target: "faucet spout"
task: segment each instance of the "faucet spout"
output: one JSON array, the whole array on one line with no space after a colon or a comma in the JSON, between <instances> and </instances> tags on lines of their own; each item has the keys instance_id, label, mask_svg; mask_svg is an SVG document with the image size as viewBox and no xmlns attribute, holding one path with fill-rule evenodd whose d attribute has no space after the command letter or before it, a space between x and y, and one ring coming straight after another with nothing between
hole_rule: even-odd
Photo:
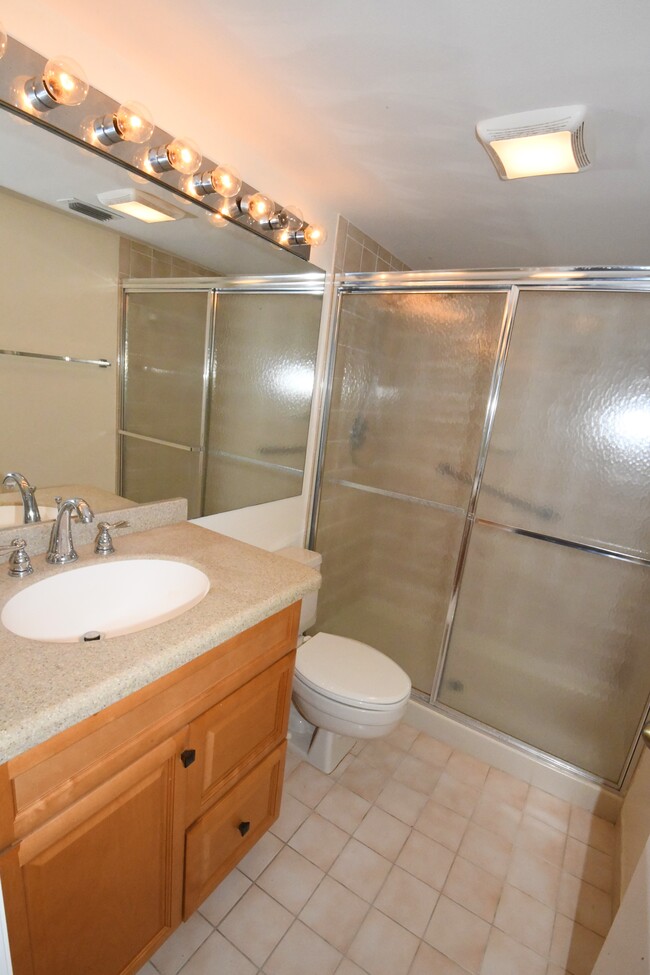
<instances>
[{"instance_id":1,"label":"faucet spout","mask_svg":"<svg viewBox=\"0 0 650 975\"><path fill-rule=\"evenodd\" d=\"M52 528L46 559L47 563L60 564L68 563L78 559L78 555L73 545L71 519L72 514L76 513L83 523L89 523L93 521L94 515L90 507L83 498L71 498L59 503L58 512Z\"/></svg>"},{"instance_id":2,"label":"faucet spout","mask_svg":"<svg viewBox=\"0 0 650 975\"><path fill-rule=\"evenodd\" d=\"M17 487L21 494L24 512L24 524L39 523L41 520L40 514L34 493L36 488L31 486L26 478L22 474L15 472L11 472L6 474L3 480L3 486Z\"/></svg>"}]
</instances>

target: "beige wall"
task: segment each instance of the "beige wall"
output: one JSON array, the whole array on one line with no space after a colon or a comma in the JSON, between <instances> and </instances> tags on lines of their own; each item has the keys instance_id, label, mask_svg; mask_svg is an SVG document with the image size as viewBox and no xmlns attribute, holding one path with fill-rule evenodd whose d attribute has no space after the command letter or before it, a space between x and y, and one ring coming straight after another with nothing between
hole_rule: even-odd
<instances>
[{"instance_id":1,"label":"beige wall","mask_svg":"<svg viewBox=\"0 0 650 975\"><path fill-rule=\"evenodd\" d=\"M625 893L646 844L650 838L650 752L646 749L642 755L623 805L619 822L620 836L621 899Z\"/></svg>"},{"instance_id":2,"label":"beige wall","mask_svg":"<svg viewBox=\"0 0 650 975\"><path fill-rule=\"evenodd\" d=\"M0 195L1 234L0 239L0 348L111 361L110 368L0 355L0 399L4 421L0 443L1 471L20 471L37 485L89 481L112 492L115 488L116 374L118 307L118 235L3 191Z\"/></svg>"}]
</instances>

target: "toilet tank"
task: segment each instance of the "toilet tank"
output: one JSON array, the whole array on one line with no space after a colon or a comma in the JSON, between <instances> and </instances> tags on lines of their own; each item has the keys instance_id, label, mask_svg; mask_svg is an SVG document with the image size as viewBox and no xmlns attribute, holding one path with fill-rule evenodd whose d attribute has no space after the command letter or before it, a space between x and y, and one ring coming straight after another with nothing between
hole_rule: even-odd
<instances>
[{"instance_id":1,"label":"toilet tank","mask_svg":"<svg viewBox=\"0 0 650 975\"><path fill-rule=\"evenodd\" d=\"M297 547L286 547L276 551L275 554L291 559L319 571L323 560L321 554L308 549ZM299 628L299 633L303 633L316 623L318 592L308 592L303 598Z\"/></svg>"}]
</instances>

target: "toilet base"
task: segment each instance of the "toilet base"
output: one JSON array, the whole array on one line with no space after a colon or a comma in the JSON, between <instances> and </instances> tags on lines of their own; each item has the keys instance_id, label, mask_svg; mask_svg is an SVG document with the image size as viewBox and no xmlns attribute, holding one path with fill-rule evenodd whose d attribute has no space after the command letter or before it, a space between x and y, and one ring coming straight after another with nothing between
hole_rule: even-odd
<instances>
[{"instance_id":1,"label":"toilet base","mask_svg":"<svg viewBox=\"0 0 650 975\"><path fill-rule=\"evenodd\" d=\"M356 738L341 735L321 728L317 728L312 724L300 713L292 702L290 711L289 732L291 746L303 756L305 760L320 770L328 774L334 770L357 741Z\"/></svg>"}]
</instances>

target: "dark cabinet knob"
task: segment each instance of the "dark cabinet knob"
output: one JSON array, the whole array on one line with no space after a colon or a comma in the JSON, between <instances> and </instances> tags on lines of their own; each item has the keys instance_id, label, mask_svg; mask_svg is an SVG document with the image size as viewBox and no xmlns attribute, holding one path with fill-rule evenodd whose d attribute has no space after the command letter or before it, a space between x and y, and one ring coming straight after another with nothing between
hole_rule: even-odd
<instances>
[{"instance_id":1,"label":"dark cabinet knob","mask_svg":"<svg viewBox=\"0 0 650 975\"><path fill-rule=\"evenodd\" d=\"M189 767L194 762L196 757L196 753L195 749L186 749L181 753L180 758L182 763L185 768Z\"/></svg>"},{"instance_id":2,"label":"dark cabinet knob","mask_svg":"<svg viewBox=\"0 0 650 975\"><path fill-rule=\"evenodd\" d=\"M238 825L238 829L242 837L246 835L249 830L251 825L249 821L243 821Z\"/></svg>"}]
</instances>

